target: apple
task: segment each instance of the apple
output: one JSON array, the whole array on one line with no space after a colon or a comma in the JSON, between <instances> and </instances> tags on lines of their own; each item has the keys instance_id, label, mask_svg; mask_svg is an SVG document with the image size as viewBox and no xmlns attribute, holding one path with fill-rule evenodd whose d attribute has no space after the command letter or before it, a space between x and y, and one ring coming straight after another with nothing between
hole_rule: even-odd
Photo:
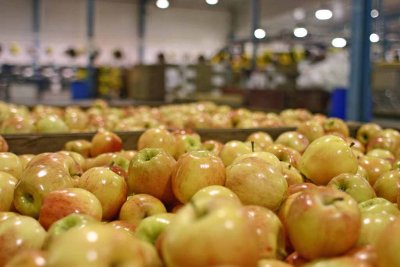
<instances>
[{"instance_id":1,"label":"apple","mask_svg":"<svg viewBox=\"0 0 400 267\"><path fill-rule=\"evenodd\" d=\"M225 265L242 266L256 266L258 259L258 247L256 233L251 227L240 206L236 202L226 198L215 198L195 204L194 202L190 202L178 211L170 226L166 228L162 238L161 246L163 259L166 266L189 266L196 267Z\"/></svg>"},{"instance_id":2,"label":"apple","mask_svg":"<svg viewBox=\"0 0 400 267\"><path fill-rule=\"evenodd\" d=\"M175 131L174 134L176 141L176 149L175 156L174 154L175 159L179 159L180 156L188 152L194 151L201 150L202 145L201 140L201 136L196 133L189 131Z\"/></svg>"},{"instance_id":3,"label":"apple","mask_svg":"<svg viewBox=\"0 0 400 267\"><path fill-rule=\"evenodd\" d=\"M75 173L75 170L79 170L79 166L75 166L76 162L71 158L65 155L54 153L50 153L48 154L38 155L32 159L21 175L20 180L15 187L14 196L14 206L21 214L28 215L37 218L39 214L42 203L45 196L52 191L66 188L73 187L73 179L71 175Z\"/></svg>"},{"instance_id":4,"label":"apple","mask_svg":"<svg viewBox=\"0 0 400 267\"><path fill-rule=\"evenodd\" d=\"M380 176L389 171L392 169L390 162L384 159L369 156L365 156L358 159L359 165L360 165L366 170L369 182L372 186L373 186Z\"/></svg>"},{"instance_id":5,"label":"apple","mask_svg":"<svg viewBox=\"0 0 400 267\"><path fill-rule=\"evenodd\" d=\"M360 152L363 154L365 153L365 147L361 142L354 138L350 137L346 137L345 140L350 147L354 150Z\"/></svg>"},{"instance_id":6,"label":"apple","mask_svg":"<svg viewBox=\"0 0 400 267\"><path fill-rule=\"evenodd\" d=\"M253 142L263 150L268 147L268 146L273 144L273 140L271 136L266 132L261 131L257 131L249 135L246 139L246 141L251 142Z\"/></svg>"},{"instance_id":7,"label":"apple","mask_svg":"<svg viewBox=\"0 0 400 267\"><path fill-rule=\"evenodd\" d=\"M367 146L367 151L369 151L373 149L385 149L395 154L400 144L400 138L398 133L396 130L395 133L387 129L386 129L376 133L372 138L370 138L366 146Z\"/></svg>"},{"instance_id":8,"label":"apple","mask_svg":"<svg viewBox=\"0 0 400 267\"><path fill-rule=\"evenodd\" d=\"M6 220L11 217L18 215L20 214L13 212L6 211L8 212L0 211L0 223Z\"/></svg>"},{"instance_id":9,"label":"apple","mask_svg":"<svg viewBox=\"0 0 400 267\"><path fill-rule=\"evenodd\" d=\"M380 236L377 241L376 247L377 255L377 267L381 267L400 266L400 255L398 252L398 248L400 245L400 216L395 221L391 223L385 228Z\"/></svg>"},{"instance_id":10,"label":"apple","mask_svg":"<svg viewBox=\"0 0 400 267\"><path fill-rule=\"evenodd\" d=\"M342 173L347 173L356 174L358 167L358 162L351 149L344 140L339 137L332 135L326 135L313 141L307 148L301 157L299 170L306 178L319 185L326 185L334 177Z\"/></svg>"},{"instance_id":11,"label":"apple","mask_svg":"<svg viewBox=\"0 0 400 267\"><path fill-rule=\"evenodd\" d=\"M304 258L311 260L323 257L332 257L337 256L347 251L355 245L359 236L361 221L361 214L356 201L346 193L336 189L325 187L317 187L310 190L306 190L298 194L293 200L287 212L285 224L289 238L295 250Z\"/></svg>"},{"instance_id":12,"label":"apple","mask_svg":"<svg viewBox=\"0 0 400 267\"><path fill-rule=\"evenodd\" d=\"M159 236L164 233L167 227L173 223L173 219L175 218L176 214L172 213L158 213L160 214L155 214L145 218L140 222L136 229L135 234L136 237L141 240L149 243L155 245Z\"/></svg>"},{"instance_id":13,"label":"apple","mask_svg":"<svg viewBox=\"0 0 400 267\"><path fill-rule=\"evenodd\" d=\"M375 246L369 245L366 246L356 247L347 252L345 255L367 263L371 265L372 266L376 266L377 259L376 250Z\"/></svg>"},{"instance_id":14,"label":"apple","mask_svg":"<svg viewBox=\"0 0 400 267\"><path fill-rule=\"evenodd\" d=\"M327 185L329 187L335 188L344 192L350 195L359 203L369 199L375 198L376 196L375 191L366 179L357 175L357 174L343 173L333 178Z\"/></svg>"},{"instance_id":15,"label":"apple","mask_svg":"<svg viewBox=\"0 0 400 267\"><path fill-rule=\"evenodd\" d=\"M207 140L202 143L202 149L205 150L212 152L217 155L219 155L224 145L220 142L216 140Z\"/></svg>"},{"instance_id":16,"label":"apple","mask_svg":"<svg viewBox=\"0 0 400 267\"><path fill-rule=\"evenodd\" d=\"M24 250L29 249L40 249L44 242L46 236L46 232L39 223L33 218L26 216L13 216L4 221L0 223L0 240L3 240L0 243L0 266L5 266L8 261L16 255Z\"/></svg>"},{"instance_id":17,"label":"apple","mask_svg":"<svg viewBox=\"0 0 400 267\"><path fill-rule=\"evenodd\" d=\"M66 142L64 146L64 149L67 151L72 151L81 154L83 157L88 158L90 155L91 146L92 146L91 142L87 140L83 139L77 139L79 140L74 140Z\"/></svg>"},{"instance_id":18,"label":"apple","mask_svg":"<svg viewBox=\"0 0 400 267\"><path fill-rule=\"evenodd\" d=\"M400 169L395 170L389 171L381 175L375 183L373 187L375 191L377 196L380 197L384 198L394 203L397 203L397 198L400 191Z\"/></svg>"},{"instance_id":19,"label":"apple","mask_svg":"<svg viewBox=\"0 0 400 267\"><path fill-rule=\"evenodd\" d=\"M281 144L291 148L297 151L302 154L305 150L309 144L309 142L305 135L295 131L286 131L278 136L278 137L275 141L276 144Z\"/></svg>"},{"instance_id":20,"label":"apple","mask_svg":"<svg viewBox=\"0 0 400 267\"><path fill-rule=\"evenodd\" d=\"M319 187L312 183L304 182L297 184L289 185L287 193L288 195L289 196L296 193L311 189Z\"/></svg>"},{"instance_id":21,"label":"apple","mask_svg":"<svg viewBox=\"0 0 400 267\"><path fill-rule=\"evenodd\" d=\"M397 207L397 205L383 198L373 198L360 203L359 207L362 213L367 212L372 213L376 212L377 213L384 213L393 215L397 216L400 215L400 211Z\"/></svg>"},{"instance_id":22,"label":"apple","mask_svg":"<svg viewBox=\"0 0 400 267\"><path fill-rule=\"evenodd\" d=\"M117 229L123 230L126 231L131 234L134 234L137 227L137 225L135 225L127 221L117 220L113 220L115 221L108 222L109 225Z\"/></svg>"},{"instance_id":23,"label":"apple","mask_svg":"<svg viewBox=\"0 0 400 267\"><path fill-rule=\"evenodd\" d=\"M288 163L282 161L281 163L280 161L281 169L282 173L288 184L288 186L295 184L300 184L304 182L302 175L300 173L295 167Z\"/></svg>"},{"instance_id":24,"label":"apple","mask_svg":"<svg viewBox=\"0 0 400 267\"><path fill-rule=\"evenodd\" d=\"M393 165L396 159L394 155L389 150L383 149L373 149L369 151L368 151L366 155L366 156L375 157L387 160L388 161Z\"/></svg>"},{"instance_id":25,"label":"apple","mask_svg":"<svg viewBox=\"0 0 400 267\"><path fill-rule=\"evenodd\" d=\"M249 157L231 165L226 168L226 181L225 186L237 194L244 205L259 205L270 209L274 211L278 209L285 196L288 185L281 171L276 167L257 157Z\"/></svg>"},{"instance_id":26,"label":"apple","mask_svg":"<svg viewBox=\"0 0 400 267\"><path fill-rule=\"evenodd\" d=\"M1 124L1 133L4 134L15 134L30 133L34 132L34 128L35 128L33 121L29 116L14 115L5 119Z\"/></svg>"},{"instance_id":27,"label":"apple","mask_svg":"<svg viewBox=\"0 0 400 267\"><path fill-rule=\"evenodd\" d=\"M232 124L231 118L225 114L217 113L211 116L211 118L212 128L232 128L233 125Z\"/></svg>"},{"instance_id":28,"label":"apple","mask_svg":"<svg viewBox=\"0 0 400 267\"><path fill-rule=\"evenodd\" d=\"M28 164L31 160L31 159L35 157L35 155L33 154L23 154L18 156L20 160L22 166L22 170L24 170Z\"/></svg>"},{"instance_id":29,"label":"apple","mask_svg":"<svg viewBox=\"0 0 400 267\"><path fill-rule=\"evenodd\" d=\"M36 131L39 133L64 133L69 132L69 129L67 125L59 116L55 115L49 115L39 119L36 123Z\"/></svg>"},{"instance_id":30,"label":"apple","mask_svg":"<svg viewBox=\"0 0 400 267\"><path fill-rule=\"evenodd\" d=\"M257 267L292 267L294 266L287 263L277 260L271 259L263 259L258 262Z\"/></svg>"},{"instance_id":31,"label":"apple","mask_svg":"<svg viewBox=\"0 0 400 267\"><path fill-rule=\"evenodd\" d=\"M356 137L362 144L366 145L373 136L377 133L382 130L381 126L375 123L364 123L366 124L362 124L358 130L357 129Z\"/></svg>"},{"instance_id":32,"label":"apple","mask_svg":"<svg viewBox=\"0 0 400 267\"><path fill-rule=\"evenodd\" d=\"M17 254L12 258L11 258L5 266L6 267L45 267L47 262L46 256L45 252L38 249L26 249Z\"/></svg>"},{"instance_id":33,"label":"apple","mask_svg":"<svg viewBox=\"0 0 400 267\"><path fill-rule=\"evenodd\" d=\"M305 259L300 256L298 252L294 251L296 252L292 252L285 260L285 262L286 262L292 266L299 267L297 266L302 266L308 262L309 261Z\"/></svg>"},{"instance_id":34,"label":"apple","mask_svg":"<svg viewBox=\"0 0 400 267\"><path fill-rule=\"evenodd\" d=\"M172 189L175 196L182 204L188 202L197 191L207 186L214 185L224 185L226 180L225 173L225 168L224 164L220 158L211 152L203 150L192 151L185 154L180 157L177 162L171 178L172 184Z\"/></svg>"},{"instance_id":35,"label":"apple","mask_svg":"<svg viewBox=\"0 0 400 267\"><path fill-rule=\"evenodd\" d=\"M272 211L264 207L248 205L243 207L243 211L245 215L248 219L252 227L256 233L259 247L259 259L281 259L285 258L286 254L285 247L285 242L284 229L282 224L277 215Z\"/></svg>"},{"instance_id":36,"label":"apple","mask_svg":"<svg viewBox=\"0 0 400 267\"><path fill-rule=\"evenodd\" d=\"M9 152L0 152L0 171L5 172L10 174L16 178L19 179L23 170L23 166L20 159L19 158L16 154Z\"/></svg>"},{"instance_id":37,"label":"apple","mask_svg":"<svg viewBox=\"0 0 400 267\"><path fill-rule=\"evenodd\" d=\"M138 150L141 150L145 148L161 148L172 156L174 156L176 152L176 147L177 143L175 138L174 135L167 130L165 129L153 128L155 129L148 129L141 134L138 141L137 146Z\"/></svg>"},{"instance_id":38,"label":"apple","mask_svg":"<svg viewBox=\"0 0 400 267\"><path fill-rule=\"evenodd\" d=\"M101 223L100 222L91 216L84 214L74 213L72 213L62 218L61 218L53 223L48 230L47 235L45 242L43 246L45 248L47 248L53 240L57 238L61 235L73 228L81 228L87 226L88 224L99 223Z\"/></svg>"},{"instance_id":39,"label":"apple","mask_svg":"<svg viewBox=\"0 0 400 267\"><path fill-rule=\"evenodd\" d=\"M93 158L86 158L85 161L85 165L84 169L87 170L94 167L104 167L112 165L114 161L118 156L118 154L113 152L107 152L109 153L104 153L97 156Z\"/></svg>"},{"instance_id":40,"label":"apple","mask_svg":"<svg viewBox=\"0 0 400 267\"><path fill-rule=\"evenodd\" d=\"M190 201L195 203L199 201L208 201L213 198L219 198L219 197L232 199L232 200L238 202L236 203L241 204L239 197L232 191L226 187L225 186L217 185L212 185L203 188L196 192L193 196Z\"/></svg>"},{"instance_id":41,"label":"apple","mask_svg":"<svg viewBox=\"0 0 400 267\"><path fill-rule=\"evenodd\" d=\"M126 200L127 199L128 189L127 183L126 183L124 178L115 173L108 168L104 167L95 167L90 169L83 173L78 182L78 187L85 189L93 194L97 197L101 204L102 208L102 220L110 220L114 218L118 213L121 207Z\"/></svg>"},{"instance_id":42,"label":"apple","mask_svg":"<svg viewBox=\"0 0 400 267\"><path fill-rule=\"evenodd\" d=\"M319 122L315 120L311 120L300 123L297 127L296 130L296 131L302 134L311 142L318 138L323 136L324 134L324 130L320 122Z\"/></svg>"},{"instance_id":43,"label":"apple","mask_svg":"<svg viewBox=\"0 0 400 267\"><path fill-rule=\"evenodd\" d=\"M70 157L80 166L81 172L85 166L85 158L80 154L76 152L70 151L61 150L61 151L56 152L58 153L66 155Z\"/></svg>"},{"instance_id":44,"label":"apple","mask_svg":"<svg viewBox=\"0 0 400 267\"><path fill-rule=\"evenodd\" d=\"M224 145L219 155L225 166L229 166L234 160L236 158L241 155L252 152L251 147L247 145L243 142L235 140L233 140L224 144Z\"/></svg>"},{"instance_id":45,"label":"apple","mask_svg":"<svg viewBox=\"0 0 400 267\"><path fill-rule=\"evenodd\" d=\"M264 150L273 154L281 161L287 162L293 166L298 169L301 156L299 152L294 149L288 147L281 144L274 144L269 146Z\"/></svg>"},{"instance_id":46,"label":"apple","mask_svg":"<svg viewBox=\"0 0 400 267\"><path fill-rule=\"evenodd\" d=\"M122 147L122 141L120 137L114 133L110 131L106 130L99 130L93 137L91 141L92 147L91 145L90 154L93 158L101 154L109 152L116 152L121 151Z\"/></svg>"},{"instance_id":47,"label":"apple","mask_svg":"<svg viewBox=\"0 0 400 267\"><path fill-rule=\"evenodd\" d=\"M42 206L40 210L39 219L40 224L46 229L47 229L56 221L72 213L77 213L89 215L99 221L101 221L102 217L102 207L100 202L95 195L88 191L80 188L65 188L67 189L56 190L49 193L43 200Z\"/></svg>"},{"instance_id":48,"label":"apple","mask_svg":"<svg viewBox=\"0 0 400 267\"><path fill-rule=\"evenodd\" d=\"M322 124L325 134L328 134L337 133L342 136L344 137L348 137L349 135L349 129L347 125L342 119L336 118L327 118Z\"/></svg>"},{"instance_id":49,"label":"apple","mask_svg":"<svg viewBox=\"0 0 400 267\"><path fill-rule=\"evenodd\" d=\"M315 260L306 264L301 266L308 267L373 267L373 266L363 261L350 257L346 256L348 257L341 257L325 259L321 259Z\"/></svg>"},{"instance_id":50,"label":"apple","mask_svg":"<svg viewBox=\"0 0 400 267\"><path fill-rule=\"evenodd\" d=\"M13 202L15 186L18 181L15 177L8 173L1 171L0 172L0 211L8 211L12 210L13 206Z\"/></svg>"},{"instance_id":51,"label":"apple","mask_svg":"<svg viewBox=\"0 0 400 267\"><path fill-rule=\"evenodd\" d=\"M168 205L173 202L174 198L172 190L171 179L172 174L177 163L173 157L167 152L161 148L146 148L139 151L130 162L127 181L129 192L149 194L159 199Z\"/></svg>"},{"instance_id":52,"label":"apple","mask_svg":"<svg viewBox=\"0 0 400 267\"><path fill-rule=\"evenodd\" d=\"M8 152L9 148L7 141L5 140L3 136L0 135L0 152Z\"/></svg>"},{"instance_id":53,"label":"apple","mask_svg":"<svg viewBox=\"0 0 400 267\"><path fill-rule=\"evenodd\" d=\"M150 248L137 239L132 235L124 231L116 229L109 225L95 224L90 224L85 227L79 228L74 228L56 238L50 245L48 249L48 266L64 266L89 267L94 266L98 267L115 266L142 266L157 267L162 265L157 256L154 248Z\"/></svg>"},{"instance_id":54,"label":"apple","mask_svg":"<svg viewBox=\"0 0 400 267\"><path fill-rule=\"evenodd\" d=\"M234 159L234 161L230 165L235 164L240 161L246 158L255 157L259 158L272 165L278 168L281 168L281 163L277 157L273 154L269 152L261 151L257 151L259 152L254 152L248 153L241 155Z\"/></svg>"},{"instance_id":55,"label":"apple","mask_svg":"<svg viewBox=\"0 0 400 267\"><path fill-rule=\"evenodd\" d=\"M119 215L119 220L126 221L136 226L146 217L161 213L166 213L167 211L163 203L158 199L150 195L146 194L138 194L129 197L123 204L120 210Z\"/></svg>"},{"instance_id":56,"label":"apple","mask_svg":"<svg viewBox=\"0 0 400 267\"><path fill-rule=\"evenodd\" d=\"M84 112L79 108L75 107L68 107L65 109L64 116L64 120L66 124L72 132L79 132L83 131L87 128L88 120L89 122L88 114Z\"/></svg>"}]
</instances>

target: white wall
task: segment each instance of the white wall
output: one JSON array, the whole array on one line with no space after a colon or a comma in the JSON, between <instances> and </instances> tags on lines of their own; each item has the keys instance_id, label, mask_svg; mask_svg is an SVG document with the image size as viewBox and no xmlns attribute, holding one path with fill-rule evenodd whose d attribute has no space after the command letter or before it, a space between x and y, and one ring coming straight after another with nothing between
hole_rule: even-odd
<instances>
[{"instance_id":1,"label":"white wall","mask_svg":"<svg viewBox=\"0 0 400 267\"><path fill-rule=\"evenodd\" d=\"M149 63L154 62L159 51L165 53L167 60L175 62L181 62L187 58L193 60L197 58L199 54L211 55L225 44L229 28L229 13L223 11L170 8L166 10L157 9L150 1L146 18L147 20L145 41L146 47L145 61ZM66 57L64 51L71 46L82 50L86 49L86 0L42 0L41 13L41 48L40 58L42 63L71 64L70 59ZM113 64L112 51L118 48L124 51L126 57L125 64L133 64L137 62L137 6L134 1L122 0L115 1L105 0L96 0L95 20L95 44L101 53L97 63ZM32 46L33 42L32 25L31 0L0 0L0 42L5 50L0 57L0 62L23 62L27 63L31 61L27 48ZM17 57L11 55L8 50L12 42L17 42L22 49L21 54ZM74 64L86 64L86 57L82 55ZM51 47L54 55L48 56L43 52L47 47Z\"/></svg>"}]
</instances>

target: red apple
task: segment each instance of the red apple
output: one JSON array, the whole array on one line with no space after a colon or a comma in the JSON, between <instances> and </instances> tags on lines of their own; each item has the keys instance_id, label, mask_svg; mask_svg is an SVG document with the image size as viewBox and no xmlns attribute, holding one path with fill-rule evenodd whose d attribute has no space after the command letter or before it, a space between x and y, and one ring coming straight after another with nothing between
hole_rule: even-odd
<instances>
[{"instance_id":1,"label":"red apple","mask_svg":"<svg viewBox=\"0 0 400 267\"><path fill-rule=\"evenodd\" d=\"M358 159L359 164L366 170L369 182L372 186L373 186L380 176L385 173L391 170L393 168L392 167L389 161L379 158L367 156L365 156Z\"/></svg>"},{"instance_id":2,"label":"red apple","mask_svg":"<svg viewBox=\"0 0 400 267\"><path fill-rule=\"evenodd\" d=\"M201 142L201 136L196 133L189 131L175 131L174 134L176 141L176 149L175 156L174 154L175 159L179 159L180 156L188 152L199 150L201 150L202 145Z\"/></svg>"},{"instance_id":3,"label":"red apple","mask_svg":"<svg viewBox=\"0 0 400 267\"><path fill-rule=\"evenodd\" d=\"M377 267L383 267L400 266L400 255L398 252L398 248L400 245L400 217L397 217L397 219L386 227L378 239L376 247L377 253Z\"/></svg>"},{"instance_id":4,"label":"red apple","mask_svg":"<svg viewBox=\"0 0 400 267\"><path fill-rule=\"evenodd\" d=\"M5 140L3 136L0 135L0 152L8 152L9 148L7 141Z\"/></svg>"},{"instance_id":5,"label":"red apple","mask_svg":"<svg viewBox=\"0 0 400 267\"><path fill-rule=\"evenodd\" d=\"M45 267L47 262L47 256L45 252L41 250L37 249L26 249L17 254L12 258L7 263L6 267Z\"/></svg>"},{"instance_id":6,"label":"red apple","mask_svg":"<svg viewBox=\"0 0 400 267\"><path fill-rule=\"evenodd\" d=\"M356 137L362 144L366 145L369 141L375 134L382 130L381 126L375 123L368 123L361 125L359 129L357 130Z\"/></svg>"},{"instance_id":7,"label":"red apple","mask_svg":"<svg viewBox=\"0 0 400 267\"><path fill-rule=\"evenodd\" d=\"M83 139L78 139L80 140L67 141L69 142L65 143L64 148L65 150L70 151L76 152L82 155L83 157L88 158L90 155L91 146L92 146L91 142L87 140Z\"/></svg>"},{"instance_id":8,"label":"red apple","mask_svg":"<svg viewBox=\"0 0 400 267\"><path fill-rule=\"evenodd\" d=\"M340 135L344 137L348 137L349 135L349 129L346 123L342 120L338 118L329 118L325 120L322 125L324 130L326 134L338 133Z\"/></svg>"},{"instance_id":9,"label":"red apple","mask_svg":"<svg viewBox=\"0 0 400 267\"><path fill-rule=\"evenodd\" d=\"M106 130L99 130L93 137L91 141L92 145L91 147L90 154L93 158L101 154L109 152L116 152L121 151L122 147L122 141L120 137L114 133Z\"/></svg>"},{"instance_id":10,"label":"red apple","mask_svg":"<svg viewBox=\"0 0 400 267\"><path fill-rule=\"evenodd\" d=\"M216 140L208 140L204 142L203 141L202 148L205 150L212 152L217 155L219 155L223 147L223 144L220 142Z\"/></svg>"},{"instance_id":11,"label":"red apple","mask_svg":"<svg viewBox=\"0 0 400 267\"><path fill-rule=\"evenodd\" d=\"M300 123L299 126L298 124L296 131L302 134L311 142L318 138L323 136L324 134L324 130L320 122L319 122L315 120L311 120Z\"/></svg>"},{"instance_id":12,"label":"red apple","mask_svg":"<svg viewBox=\"0 0 400 267\"><path fill-rule=\"evenodd\" d=\"M273 144L273 140L271 136L266 132L258 131L249 135L246 140L247 141L253 142L263 150L268 147L268 146Z\"/></svg>"},{"instance_id":13,"label":"red apple","mask_svg":"<svg viewBox=\"0 0 400 267\"><path fill-rule=\"evenodd\" d=\"M270 146L268 146L264 151L269 152L273 154L281 161L287 162L293 166L298 169L300 161L301 155L299 152L293 149L288 147L281 144L274 144Z\"/></svg>"}]
</instances>

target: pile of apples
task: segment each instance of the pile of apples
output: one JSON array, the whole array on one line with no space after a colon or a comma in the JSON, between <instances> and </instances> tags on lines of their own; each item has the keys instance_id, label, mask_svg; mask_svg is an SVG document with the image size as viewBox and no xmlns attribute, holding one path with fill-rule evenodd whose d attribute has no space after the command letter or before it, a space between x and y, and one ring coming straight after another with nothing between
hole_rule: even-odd
<instances>
[{"instance_id":1,"label":"pile of apples","mask_svg":"<svg viewBox=\"0 0 400 267\"><path fill-rule=\"evenodd\" d=\"M105 101L97 100L87 109L83 109L77 106L71 106L64 108L49 106L39 105L30 110L25 106L20 106L0 102L0 134L36 133L56 133L79 132L94 132L102 128L114 131L134 131L162 127L171 129L176 128L258 128L292 126L320 115L313 115L305 109L286 109L279 114L275 113L254 112L244 108L234 109L225 105L217 105L211 102L204 102L174 105L166 105L158 107L141 106L133 107L110 107Z\"/></svg>"},{"instance_id":2,"label":"pile of apples","mask_svg":"<svg viewBox=\"0 0 400 267\"><path fill-rule=\"evenodd\" d=\"M348 126L341 119L317 117L298 124L296 131L283 132L275 141L267 132L254 132L244 141L233 140L223 144L216 140L203 141L196 132L188 130L169 131L162 128L147 129L139 138L136 150L122 151L122 141L116 134L107 130L99 130L91 140L76 140L66 143L63 151L33 155L16 155L10 152L4 138L0 140L0 265L9 267L24 266L70 267L137 266L197 267L214 266L278 267L293 266L318 267L389 267L400 266L400 210L400 133L393 129L382 129L378 124L368 123L361 126L354 137L350 137Z\"/></svg>"}]
</instances>

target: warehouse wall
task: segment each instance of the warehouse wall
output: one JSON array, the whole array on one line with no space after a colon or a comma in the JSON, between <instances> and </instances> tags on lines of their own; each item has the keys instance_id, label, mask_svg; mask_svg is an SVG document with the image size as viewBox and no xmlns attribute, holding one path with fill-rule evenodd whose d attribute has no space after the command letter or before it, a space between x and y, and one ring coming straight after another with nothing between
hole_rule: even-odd
<instances>
[{"instance_id":1,"label":"warehouse wall","mask_svg":"<svg viewBox=\"0 0 400 267\"><path fill-rule=\"evenodd\" d=\"M159 51L165 53L167 60L175 62L181 62L188 59L195 60L199 54L211 55L225 44L229 26L229 13L222 11L171 8L167 10L160 10L150 3L147 14L146 37L146 49L145 60L149 63L154 62ZM41 59L42 63L48 63L67 64L72 62L65 56L64 51L72 46L82 50L86 47L86 0L42 0L41 30L42 46ZM122 49L126 55L125 63L132 64L137 61L137 6L132 1L124 0L96 0L95 44L101 52L97 63L113 63L112 51L117 48ZM0 28L0 41L6 49L0 58L1 61L24 63L30 63L30 57L27 51L32 45L33 36L31 32L32 27L31 0L0 0L0 25L5 25ZM21 47L21 52L19 56L12 56L8 49L13 41ZM75 60L75 64L85 64L87 58L83 56ZM52 47L53 55L49 56L43 52L48 47Z\"/></svg>"}]
</instances>

